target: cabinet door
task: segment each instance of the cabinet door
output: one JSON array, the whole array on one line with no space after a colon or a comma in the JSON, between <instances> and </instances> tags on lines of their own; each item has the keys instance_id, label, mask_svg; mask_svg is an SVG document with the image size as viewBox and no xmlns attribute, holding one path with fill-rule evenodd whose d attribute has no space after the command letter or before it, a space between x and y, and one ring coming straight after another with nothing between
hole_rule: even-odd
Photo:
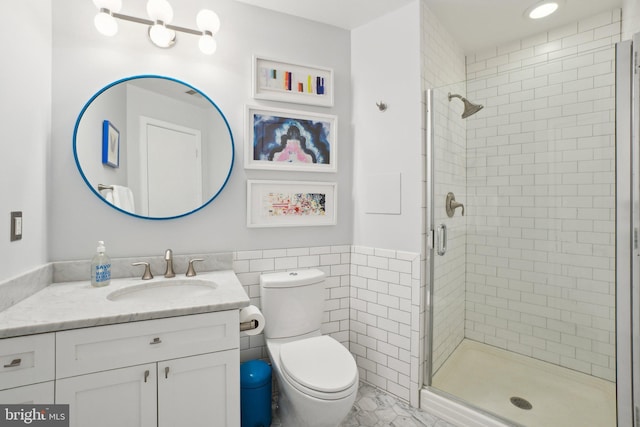
<instances>
[{"instance_id":1,"label":"cabinet door","mask_svg":"<svg viewBox=\"0 0 640 427\"><path fill-rule=\"evenodd\" d=\"M158 363L158 413L159 427L216 427L235 427L240 425L240 388L239 353L237 349L166 361Z\"/></svg>"},{"instance_id":2,"label":"cabinet door","mask_svg":"<svg viewBox=\"0 0 640 427\"><path fill-rule=\"evenodd\" d=\"M56 382L56 403L70 403L70 427L157 427L156 392L157 388L156 363L142 365L90 374L58 380Z\"/></svg>"},{"instance_id":3,"label":"cabinet door","mask_svg":"<svg viewBox=\"0 0 640 427\"><path fill-rule=\"evenodd\" d=\"M54 380L42 383L29 385L0 391L0 402L3 404L50 404L54 403Z\"/></svg>"}]
</instances>

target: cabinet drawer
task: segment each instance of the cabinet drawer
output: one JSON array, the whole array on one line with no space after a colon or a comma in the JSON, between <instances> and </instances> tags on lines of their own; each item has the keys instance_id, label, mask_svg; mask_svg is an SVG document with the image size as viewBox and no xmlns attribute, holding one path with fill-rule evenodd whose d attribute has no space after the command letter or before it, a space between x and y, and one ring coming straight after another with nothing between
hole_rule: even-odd
<instances>
[{"instance_id":1,"label":"cabinet drawer","mask_svg":"<svg viewBox=\"0 0 640 427\"><path fill-rule=\"evenodd\" d=\"M238 310L227 311L152 320L60 332L56 333L56 378L62 378L94 372L181 357L235 348L239 347L239 317Z\"/></svg>"},{"instance_id":2,"label":"cabinet drawer","mask_svg":"<svg viewBox=\"0 0 640 427\"><path fill-rule=\"evenodd\" d=\"M54 366L55 338L54 333L0 339L0 389L5 389L42 382L54 379Z\"/></svg>"},{"instance_id":3,"label":"cabinet drawer","mask_svg":"<svg viewBox=\"0 0 640 427\"><path fill-rule=\"evenodd\" d=\"M47 381L47 382L23 386L15 388L0 391L0 401L3 405L10 404L18 404L22 405L37 404L50 404L54 402L54 381Z\"/></svg>"}]
</instances>

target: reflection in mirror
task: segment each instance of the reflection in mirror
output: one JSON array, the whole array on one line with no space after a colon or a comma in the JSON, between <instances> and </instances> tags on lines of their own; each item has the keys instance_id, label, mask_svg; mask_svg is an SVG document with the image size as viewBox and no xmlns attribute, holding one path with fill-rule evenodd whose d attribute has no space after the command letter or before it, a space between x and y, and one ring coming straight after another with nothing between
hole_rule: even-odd
<instances>
[{"instance_id":1,"label":"reflection in mirror","mask_svg":"<svg viewBox=\"0 0 640 427\"><path fill-rule=\"evenodd\" d=\"M174 79L160 76L145 75L123 79L108 85L91 98L81 112L76 123L73 143L75 160L82 177L95 194L112 207L134 216L153 219L165 219L183 216L198 210L208 204L222 191L231 173L234 157L234 143L228 122L220 110L210 98L192 86Z\"/></svg>"}]
</instances>

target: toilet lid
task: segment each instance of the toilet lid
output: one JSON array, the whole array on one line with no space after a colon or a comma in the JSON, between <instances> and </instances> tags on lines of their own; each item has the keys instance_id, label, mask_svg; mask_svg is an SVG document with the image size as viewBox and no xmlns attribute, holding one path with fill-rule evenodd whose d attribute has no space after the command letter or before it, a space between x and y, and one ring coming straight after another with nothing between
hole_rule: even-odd
<instances>
[{"instance_id":1,"label":"toilet lid","mask_svg":"<svg viewBox=\"0 0 640 427\"><path fill-rule=\"evenodd\" d=\"M344 346L334 339L328 336L320 336L291 342L281 346L280 353L280 359L283 369L290 378L306 388L325 393L329 393L342 391L352 386L359 376L354 358Z\"/></svg>"}]
</instances>

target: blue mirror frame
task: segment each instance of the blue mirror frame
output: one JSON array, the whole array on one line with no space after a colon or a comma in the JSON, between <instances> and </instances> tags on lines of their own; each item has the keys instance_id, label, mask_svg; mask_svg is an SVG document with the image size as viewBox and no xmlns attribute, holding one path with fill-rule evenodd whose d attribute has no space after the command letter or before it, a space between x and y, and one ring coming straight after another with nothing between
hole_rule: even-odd
<instances>
[{"instance_id":1,"label":"blue mirror frame","mask_svg":"<svg viewBox=\"0 0 640 427\"><path fill-rule=\"evenodd\" d=\"M235 147L233 135L227 119L216 103L204 93L197 88L183 81L174 78L158 75L146 74L144 75L137 75L123 78L109 84L101 89L89 99L80 112L74 127L73 138L73 150L74 158L77 168L85 183L90 189L100 200L111 208L131 216L143 219L158 220L165 220L179 218L192 214L202 209L211 203L223 190L226 186L230 178L235 160ZM164 217L144 216L123 209L108 202L99 192L94 186L96 183L92 184L88 179L83 170L78 155L78 142L77 137L80 124L85 113L94 101L102 94L109 89L119 84L131 81L146 78L162 79L180 84L196 92L209 102L220 115L228 131L231 145L231 156L229 164L229 170L223 182L218 190L206 201L200 206L187 212L177 215Z\"/></svg>"}]
</instances>

